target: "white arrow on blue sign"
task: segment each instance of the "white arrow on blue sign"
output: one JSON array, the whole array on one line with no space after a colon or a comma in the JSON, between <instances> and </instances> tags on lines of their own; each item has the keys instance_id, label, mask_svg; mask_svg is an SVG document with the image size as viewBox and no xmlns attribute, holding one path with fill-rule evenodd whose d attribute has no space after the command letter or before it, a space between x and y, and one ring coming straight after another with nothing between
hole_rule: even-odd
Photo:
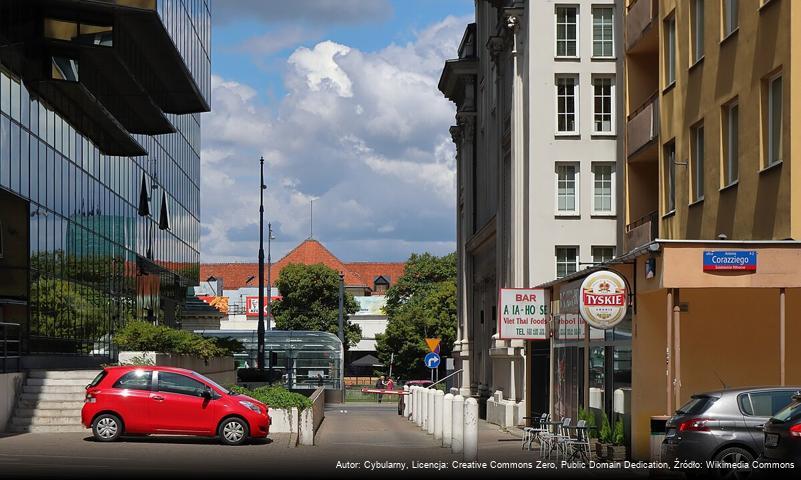
<instances>
[{"instance_id":1,"label":"white arrow on blue sign","mask_svg":"<svg viewBox=\"0 0 801 480\"><path fill-rule=\"evenodd\" d=\"M438 368L441 360L439 355L437 353L431 352L425 356L424 361L427 368L433 369Z\"/></svg>"}]
</instances>

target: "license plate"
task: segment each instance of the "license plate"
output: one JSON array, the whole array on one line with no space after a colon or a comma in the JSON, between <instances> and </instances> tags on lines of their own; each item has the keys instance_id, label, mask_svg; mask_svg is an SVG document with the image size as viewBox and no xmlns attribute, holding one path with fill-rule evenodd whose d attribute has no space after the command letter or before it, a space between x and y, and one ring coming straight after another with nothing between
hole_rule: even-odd
<instances>
[{"instance_id":1,"label":"license plate","mask_svg":"<svg viewBox=\"0 0 801 480\"><path fill-rule=\"evenodd\" d=\"M768 433L766 434L765 435L765 446L768 447L776 447L778 443L779 438L779 434Z\"/></svg>"}]
</instances>

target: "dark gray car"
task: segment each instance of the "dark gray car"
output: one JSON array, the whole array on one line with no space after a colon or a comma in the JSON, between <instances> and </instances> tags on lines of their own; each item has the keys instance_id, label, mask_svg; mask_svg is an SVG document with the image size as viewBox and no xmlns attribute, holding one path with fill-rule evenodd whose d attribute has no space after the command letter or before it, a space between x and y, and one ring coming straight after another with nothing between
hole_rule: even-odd
<instances>
[{"instance_id":1,"label":"dark gray car","mask_svg":"<svg viewBox=\"0 0 801 480\"><path fill-rule=\"evenodd\" d=\"M665 440L662 445L662 458L673 466L674 460L698 462L702 468L719 468L713 462L723 462L742 466L750 463L762 453L764 438L762 427L773 415L789 403L801 387L761 387L730 389L699 394L695 395L668 420ZM747 473L747 468L733 468L731 473Z\"/></svg>"}]
</instances>

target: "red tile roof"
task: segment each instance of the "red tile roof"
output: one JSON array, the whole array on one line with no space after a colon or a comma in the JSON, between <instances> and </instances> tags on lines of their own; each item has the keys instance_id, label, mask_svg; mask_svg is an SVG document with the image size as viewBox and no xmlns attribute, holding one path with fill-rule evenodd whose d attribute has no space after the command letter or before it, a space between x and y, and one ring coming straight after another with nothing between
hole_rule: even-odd
<instances>
[{"instance_id":1,"label":"red tile roof","mask_svg":"<svg viewBox=\"0 0 801 480\"><path fill-rule=\"evenodd\" d=\"M395 283L403 272L406 264L402 262L364 262L344 263L335 256L317 240L307 239L292 250L272 265L270 281L274 284L284 266L297 263L309 265L321 263L335 270L345 273L345 285L349 287L365 286L373 289L375 277L381 275L388 279L391 285ZM200 265L200 277L202 281L212 276L223 281L223 288L228 289L236 289L247 286L258 286L258 263L207 263ZM245 282L251 276L255 277L249 283ZM267 281L267 275L265 271L265 286Z\"/></svg>"}]
</instances>

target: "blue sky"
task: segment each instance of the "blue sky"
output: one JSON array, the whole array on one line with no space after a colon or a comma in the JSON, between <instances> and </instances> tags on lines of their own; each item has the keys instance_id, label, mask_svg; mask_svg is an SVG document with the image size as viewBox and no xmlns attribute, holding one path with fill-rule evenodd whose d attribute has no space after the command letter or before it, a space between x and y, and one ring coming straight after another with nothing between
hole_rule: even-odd
<instances>
[{"instance_id":1,"label":"blue sky","mask_svg":"<svg viewBox=\"0 0 801 480\"><path fill-rule=\"evenodd\" d=\"M314 200L314 236L344 261L402 261L412 253L445 254L455 250L455 153L448 129L454 122L455 107L436 89L444 60L455 57L464 29L473 17L473 0L226 0L213 3L212 58L212 111L203 117L201 196L201 258L203 262L254 261L258 245L258 171L253 169L261 155L266 159L266 220L272 223L278 239L273 242L273 258L278 258L309 236L309 203Z\"/></svg>"}]
</instances>

